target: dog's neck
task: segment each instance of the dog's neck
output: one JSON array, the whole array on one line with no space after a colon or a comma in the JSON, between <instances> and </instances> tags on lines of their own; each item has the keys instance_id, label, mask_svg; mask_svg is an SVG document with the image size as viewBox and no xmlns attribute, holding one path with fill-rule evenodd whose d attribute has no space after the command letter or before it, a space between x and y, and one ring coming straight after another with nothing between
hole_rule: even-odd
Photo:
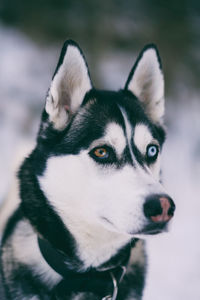
<instances>
[{"instance_id":1,"label":"dog's neck","mask_svg":"<svg viewBox=\"0 0 200 300\"><path fill-rule=\"evenodd\" d=\"M117 254L122 249L126 247L127 244L129 248L129 246L131 241L131 237L127 235L120 234L115 232L112 232L98 225L86 223L84 220L80 220L81 216L78 218L73 218L78 221L68 219L69 223L66 226L74 238L76 245L76 254L82 263L82 271L86 270L89 268L97 268L104 264Z\"/></svg>"},{"instance_id":2,"label":"dog's neck","mask_svg":"<svg viewBox=\"0 0 200 300\"><path fill-rule=\"evenodd\" d=\"M51 267L53 269L64 278L64 277L68 276L68 272L75 273L87 273L87 272L92 270L94 273L94 271L99 272L109 271L119 267L126 266L129 260L131 249L134 246L137 241L137 239L133 240L132 243L128 245L123 248L115 255L108 261L96 268L91 267L84 272L83 270L79 271L76 270L72 267L66 254L55 248L46 240L42 238L38 237L38 243L40 251L43 257L46 261Z\"/></svg>"},{"instance_id":3,"label":"dog's neck","mask_svg":"<svg viewBox=\"0 0 200 300\"><path fill-rule=\"evenodd\" d=\"M60 294L69 292L68 289L73 290L77 292L94 292L100 295L105 297L107 299L107 295L111 295L112 299L116 299L117 295L118 286L122 280L126 272L126 268L128 264L130 258L131 248L131 244L125 247L115 256L108 262L98 268L91 268L85 272L76 272L70 269L70 265L68 263L68 259L65 254L60 251L56 249L47 241L41 238L38 238L38 243L40 251L43 256L45 260L53 270L57 272L62 278L61 282L55 287L53 293ZM132 242L135 244L136 240Z\"/></svg>"}]
</instances>

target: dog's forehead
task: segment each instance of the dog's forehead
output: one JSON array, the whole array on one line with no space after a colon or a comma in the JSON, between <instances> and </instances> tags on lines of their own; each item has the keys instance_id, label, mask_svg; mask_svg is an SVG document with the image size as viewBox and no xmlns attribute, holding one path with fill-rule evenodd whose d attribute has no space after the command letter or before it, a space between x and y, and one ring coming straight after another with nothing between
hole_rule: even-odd
<instances>
[{"instance_id":1,"label":"dog's forehead","mask_svg":"<svg viewBox=\"0 0 200 300\"><path fill-rule=\"evenodd\" d=\"M125 133L123 127L119 124L113 121L112 121L108 123L107 124L105 127L104 133L102 137L96 140L94 140L90 146L90 148L92 148L98 146L102 144L108 144L114 148L119 156L121 156L126 146L126 138Z\"/></svg>"},{"instance_id":2,"label":"dog's forehead","mask_svg":"<svg viewBox=\"0 0 200 300\"><path fill-rule=\"evenodd\" d=\"M146 150L147 145L154 142L156 144L155 139L152 134L148 127L144 124L140 123L135 126L134 131L133 139L134 143L140 152L144 154Z\"/></svg>"},{"instance_id":3,"label":"dog's forehead","mask_svg":"<svg viewBox=\"0 0 200 300\"><path fill-rule=\"evenodd\" d=\"M144 153L146 147L152 140L152 135L155 139L155 132L152 131L152 127L141 105L137 99L122 92L108 92L96 91L89 94L78 113L75 116L71 124L61 145L58 146L59 150L64 146L65 151L74 152L78 153L82 149L87 149L93 146L96 147L100 145L107 144L111 145L116 151L119 157L120 157L127 146L130 148L134 144L141 153Z\"/></svg>"},{"instance_id":4,"label":"dog's forehead","mask_svg":"<svg viewBox=\"0 0 200 300\"><path fill-rule=\"evenodd\" d=\"M109 142L112 146L116 146L120 149L119 152L123 152L121 151L126 147L127 139L132 139L133 142L141 152L144 152L144 149L148 143L150 143L153 139L153 135L150 126L148 126L148 120L141 107L137 102L128 99L119 93L108 93L107 97L110 99L105 99L105 93L103 99L99 98L92 98L86 105L89 110L91 109L91 117L93 121L95 120L97 124L103 128L103 139Z\"/></svg>"},{"instance_id":5,"label":"dog's forehead","mask_svg":"<svg viewBox=\"0 0 200 300\"><path fill-rule=\"evenodd\" d=\"M123 128L125 128L126 121L127 119L132 129L139 123L148 124L149 122L147 115L145 113L143 108L141 104L138 100L133 94L127 93L124 91L113 92L111 91L98 91L90 98L86 104L87 109L91 112L91 118L93 121L94 117L99 124L99 122L106 127L106 126L113 121L118 124ZM114 126L113 131L115 130L116 126Z\"/></svg>"},{"instance_id":6,"label":"dog's forehead","mask_svg":"<svg viewBox=\"0 0 200 300\"><path fill-rule=\"evenodd\" d=\"M139 122L148 122L148 119L140 102L132 93L121 90L116 92L114 91L100 91L92 90L87 96L83 104L87 109L87 114L90 110L92 119L95 117L98 122L99 120L106 125L110 120L114 120L122 126L124 125L124 118L121 112L120 106L125 112L132 126Z\"/></svg>"}]
</instances>

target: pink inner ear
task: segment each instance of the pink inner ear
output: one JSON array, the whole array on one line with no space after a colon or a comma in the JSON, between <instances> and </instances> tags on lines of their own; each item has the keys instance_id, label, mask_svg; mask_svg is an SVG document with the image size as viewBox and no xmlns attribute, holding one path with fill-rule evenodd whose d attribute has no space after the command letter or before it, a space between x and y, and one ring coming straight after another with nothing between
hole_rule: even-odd
<instances>
[{"instance_id":1,"label":"pink inner ear","mask_svg":"<svg viewBox=\"0 0 200 300\"><path fill-rule=\"evenodd\" d=\"M68 112L70 111L70 109L68 105L64 105L65 110Z\"/></svg>"}]
</instances>

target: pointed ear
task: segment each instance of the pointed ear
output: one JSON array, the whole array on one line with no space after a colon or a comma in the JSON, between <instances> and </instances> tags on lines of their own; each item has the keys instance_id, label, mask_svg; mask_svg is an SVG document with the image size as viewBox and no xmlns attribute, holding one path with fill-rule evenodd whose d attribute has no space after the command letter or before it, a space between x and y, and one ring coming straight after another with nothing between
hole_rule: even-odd
<instances>
[{"instance_id":1,"label":"pointed ear","mask_svg":"<svg viewBox=\"0 0 200 300\"><path fill-rule=\"evenodd\" d=\"M160 58L157 48L153 45L147 45L142 51L139 56L136 62L131 71L125 86L125 89L131 91L142 103L145 111L150 119L155 123L163 124L164 108L164 82Z\"/></svg>"},{"instance_id":2,"label":"pointed ear","mask_svg":"<svg viewBox=\"0 0 200 300\"><path fill-rule=\"evenodd\" d=\"M68 123L71 115L72 115L77 111L81 104L86 94L92 87L88 69L86 61L80 48L75 42L69 40L64 43L60 56L51 84L46 101L45 109L49 116L49 120L52 122L55 129L62 130Z\"/></svg>"}]
</instances>

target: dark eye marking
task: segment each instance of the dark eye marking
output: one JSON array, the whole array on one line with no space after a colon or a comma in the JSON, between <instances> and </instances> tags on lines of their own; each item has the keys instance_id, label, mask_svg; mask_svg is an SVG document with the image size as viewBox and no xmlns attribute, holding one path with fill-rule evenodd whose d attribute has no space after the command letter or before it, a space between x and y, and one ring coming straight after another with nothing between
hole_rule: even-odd
<instances>
[{"instance_id":1,"label":"dark eye marking","mask_svg":"<svg viewBox=\"0 0 200 300\"><path fill-rule=\"evenodd\" d=\"M115 152L112 147L105 145L97 147L96 147L92 149L89 153L90 157L92 157L96 162L104 164L110 164L116 162L116 156Z\"/></svg>"},{"instance_id":2,"label":"dark eye marking","mask_svg":"<svg viewBox=\"0 0 200 300\"><path fill-rule=\"evenodd\" d=\"M104 159L109 157L109 152L106 148L100 147L101 148L96 148L93 152L94 155L99 158Z\"/></svg>"},{"instance_id":3,"label":"dark eye marking","mask_svg":"<svg viewBox=\"0 0 200 300\"><path fill-rule=\"evenodd\" d=\"M156 158L157 159L159 152L159 146L155 144L149 144L146 149L146 159L148 163L152 163L155 162Z\"/></svg>"}]
</instances>

